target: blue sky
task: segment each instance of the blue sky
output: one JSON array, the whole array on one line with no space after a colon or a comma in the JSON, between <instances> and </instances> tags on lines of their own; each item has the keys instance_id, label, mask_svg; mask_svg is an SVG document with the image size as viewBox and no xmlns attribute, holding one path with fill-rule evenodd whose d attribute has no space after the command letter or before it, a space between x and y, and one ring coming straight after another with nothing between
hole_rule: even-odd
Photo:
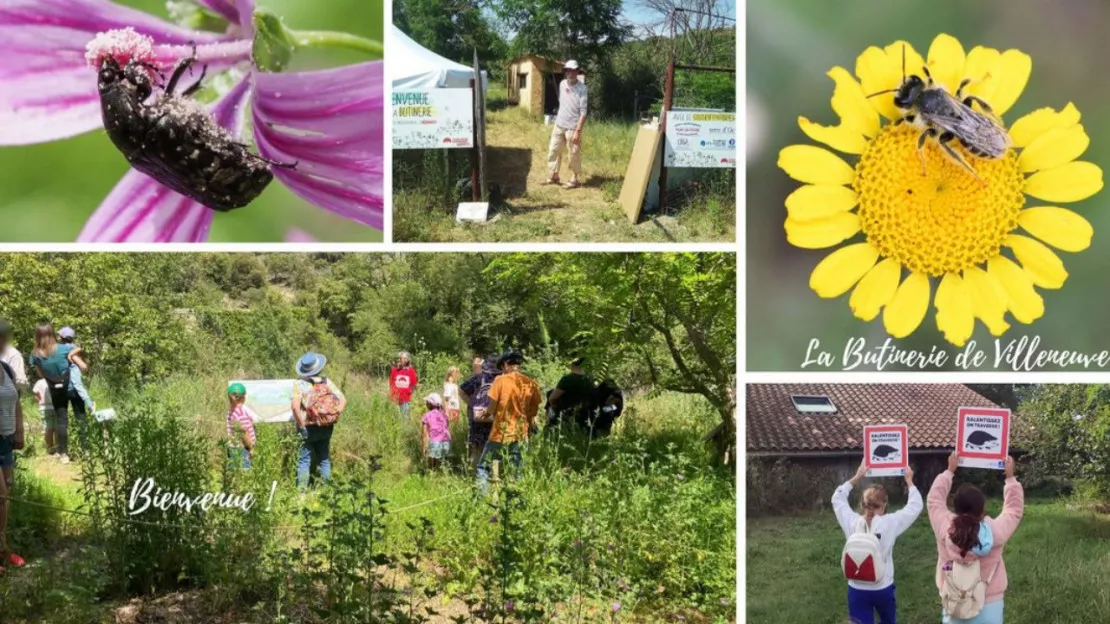
<instances>
[{"instance_id":1,"label":"blue sky","mask_svg":"<svg viewBox=\"0 0 1110 624\"><path fill-rule=\"evenodd\" d=\"M625 0L623 4L623 13L624 17L635 25L639 25L648 22L654 22L659 20L657 14L645 9L638 0ZM723 2L721 8L727 11L723 14L735 18L736 2Z\"/></svg>"}]
</instances>

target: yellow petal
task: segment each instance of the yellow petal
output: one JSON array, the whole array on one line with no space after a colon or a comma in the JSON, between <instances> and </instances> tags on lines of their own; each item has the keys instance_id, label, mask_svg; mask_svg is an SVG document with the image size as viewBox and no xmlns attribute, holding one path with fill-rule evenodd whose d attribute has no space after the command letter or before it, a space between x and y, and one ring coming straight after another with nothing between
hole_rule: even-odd
<instances>
[{"instance_id":1,"label":"yellow petal","mask_svg":"<svg viewBox=\"0 0 1110 624\"><path fill-rule=\"evenodd\" d=\"M878 113L866 97L862 87L848 71L841 67L834 67L826 74L836 82L831 102L832 108L840 118L843 125L854 129L865 136L873 137L878 134L880 126Z\"/></svg>"},{"instance_id":2,"label":"yellow petal","mask_svg":"<svg viewBox=\"0 0 1110 624\"><path fill-rule=\"evenodd\" d=\"M1022 211L1019 215L1018 224L1029 233L1052 246L1067 252L1079 252L1089 247L1093 234L1093 227L1086 219L1073 211L1058 207L1034 207Z\"/></svg>"},{"instance_id":3,"label":"yellow petal","mask_svg":"<svg viewBox=\"0 0 1110 624\"><path fill-rule=\"evenodd\" d=\"M841 152L852 154L862 154L867 145L867 138L856 130L843 124L833 127L816 124L804 117L799 117L798 122L803 132L812 139L825 144Z\"/></svg>"},{"instance_id":4,"label":"yellow petal","mask_svg":"<svg viewBox=\"0 0 1110 624\"><path fill-rule=\"evenodd\" d=\"M883 323L886 330L890 335L896 338L902 338L911 334L920 324L924 318L928 308L930 294L930 287L928 279L923 273L911 273L898 288L889 304L885 308L883 316Z\"/></svg>"},{"instance_id":5,"label":"yellow petal","mask_svg":"<svg viewBox=\"0 0 1110 624\"><path fill-rule=\"evenodd\" d=\"M937 327L944 335L946 340L959 347L964 346L973 332L975 319L970 292L962 279L956 273L949 273L942 278L935 297L936 317Z\"/></svg>"},{"instance_id":6,"label":"yellow petal","mask_svg":"<svg viewBox=\"0 0 1110 624\"><path fill-rule=\"evenodd\" d=\"M1030 56L1015 49L1004 51L1001 57L1001 75L990 103L996 115L1000 116L1009 110L1018 99L1026 86L1032 69L1032 60Z\"/></svg>"},{"instance_id":7,"label":"yellow petal","mask_svg":"<svg viewBox=\"0 0 1110 624\"><path fill-rule=\"evenodd\" d=\"M1016 257L1035 285L1043 288L1056 289L1062 287L1068 275L1062 261L1054 252L1042 243L1034 239L1020 235L1009 234L1002 243L1012 249Z\"/></svg>"},{"instance_id":8,"label":"yellow petal","mask_svg":"<svg viewBox=\"0 0 1110 624\"><path fill-rule=\"evenodd\" d=\"M844 185L851 184L854 178L854 169L838 156L827 150L818 147L807 145L794 145L781 149L778 164L789 176L798 181L811 184L821 184Z\"/></svg>"},{"instance_id":9,"label":"yellow petal","mask_svg":"<svg viewBox=\"0 0 1110 624\"><path fill-rule=\"evenodd\" d=\"M933 41L928 53L928 65L933 79L951 93L955 92L964 73L966 59L964 51L958 40L948 34L940 34Z\"/></svg>"},{"instance_id":10,"label":"yellow petal","mask_svg":"<svg viewBox=\"0 0 1110 624\"><path fill-rule=\"evenodd\" d=\"M1081 114L1070 101L1062 111L1058 112L1050 108L1041 108L1020 118L1011 125L1009 133L1015 147L1022 148L1027 146L1043 134L1055 128L1065 128L1079 123Z\"/></svg>"},{"instance_id":11,"label":"yellow petal","mask_svg":"<svg viewBox=\"0 0 1110 624\"><path fill-rule=\"evenodd\" d=\"M817 265L811 274L809 283L810 287L822 298L836 298L851 289L876 263L879 253L871 244L864 242L843 247L829 254Z\"/></svg>"},{"instance_id":12,"label":"yellow petal","mask_svg":"<svg viewBox=\"0 0 1110 624\"><path fill-rule=\"evenodd\" d=\"M898 287L901 274L901 265L895 260L888 258L873 267L860 281L854 290L849 301L850 308L855 316L865 321L871 321L878 315L880 310L891 301Z\"/></svg>"},{"instance_id":13,"label":"yellow petal","mask_svg":"<svg viewBox=\"0 0 1110 624\"><path fill-rule=\"evenodd\" d=\"M868 95L897 88L902 80L900 66L891 62L884 50L871 45L857 59L855 72L861 83L863 92ZM898 119L903 115L893 102L893 92L868 98L871 105L881 114L888 119Z\"/></svg>"},{"instance_id":14,"label":"yellow petal","mask_svg":"<svg viewBox=\"0 0 1110 624\"><path fill-rule=\"evenodd\" d=\"M856 213L842 213L825 219L809 221L795 221L788 218L784 224L788 242L797 247L809 249L818 249L827 248L838 244L858 233L860 229L860 219Z\"/></svg>"},{"instance_id":15,"label":"yellow petal","mask_svg":"<svg viewBox=\"0 0 1110 624\"><path fill-rule=\"evenodd\" d=\"M851 189L843 186L821 185L806 185L798 188L787 197L785 203L789 218L795 221L809 221L826 218L850 210L858 204L858 195Z\"/></svg>"},{"instance_id":16,"label":"yellow petal","mask_svg":"<svg viewBox=\"0 0 1110 624\"><path fill-rule=\"evenodd\" d=\"M1011 260L1000 255L989 260L987 272L1001 284L1007 295L1007 307L1018 321L1025 324L1029 324L1044 315L1044 303L1042 298L1035 290L1029 275Z\"/></svg>"},{"instance_id":17,"label":"yellow petal","mask_svg":"<svg viewBox=\"0 0 1110 624\"><path fill-rule=\"evenodd\" d=\"M1041 135L1022 151L1019 157L1019 165L1023 173L1027 173L1053 168L1075 160L1084 153L1089 145L1090 140L1082 125L1078 124L1065 128L1055 128Z\"/></svg>"},{"instance_id":18,"label":"yellow petal","mask_svg":"<svg viewBox=\"0 0 1110 624\"><path fill-rule=\"evenodd\" d=\"M995 277L977 267L972 267L964 270L964 282L971 297L975 316L983 321L993 336L1001 336L1010 326L1005 320L1008 298L1005 290Z\"/></svg>"},{"instance_id":19,"label":"yellow petal","mask_svg":"<svg viewBox=\"0 0 1110 624\"><path fill-rule=\"evenodd\" d=\"M968 53L964 71L964 78L972 80L964 90L965 95L973 95L990 102L998 84L1001 67L1001 54L998 50L981 46L977 46Z\"/></svg>"},{"instance_id":20,"label":"yellow petal","mask_svg":"<svg viewBox=\"0 0 1110 624\"><path fill-rule=\"evenodd\" d=\"M1068 203L1083 200L1099 192L1103 187L1103 177L1102 170L1094 164L1083 161L1074 161L1063 165L1036 173L1026 180L1024 191L1027 195L1047 201Z\"/></svg>"}]
</instances>

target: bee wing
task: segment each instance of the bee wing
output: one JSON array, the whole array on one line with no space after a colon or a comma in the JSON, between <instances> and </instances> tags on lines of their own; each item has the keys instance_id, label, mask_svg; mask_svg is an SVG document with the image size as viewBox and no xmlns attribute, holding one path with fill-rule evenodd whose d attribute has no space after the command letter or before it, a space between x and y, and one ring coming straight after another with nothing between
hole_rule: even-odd
<instances>
[{"instance_id":1,"label":"bee wing","mask_svg":"<svg viewBox=\"0 0 1110 624\"><path fill-rule=\"evenodd\" d=\"M950 94L944 92L949 106L945 112L929 115L928 120L937 126L954 134L961 140L995 158L1001 157L1011 145L1009 134L992 118L965 105Z\"/></svg>"}]
</instances>

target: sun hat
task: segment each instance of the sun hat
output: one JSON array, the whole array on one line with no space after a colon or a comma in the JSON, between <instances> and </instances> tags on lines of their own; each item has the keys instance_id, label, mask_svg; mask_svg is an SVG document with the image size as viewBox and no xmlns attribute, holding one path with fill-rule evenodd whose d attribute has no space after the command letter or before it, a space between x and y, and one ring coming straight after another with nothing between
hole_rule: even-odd
<instances>
[{"instance_id":1,"label":"sun hat","mask_svg":"<svg viewBox=\"0 0 1110 624\"><path fill-rule=\"evenodd\" d=\"M564 70L579 70L580 68L578 63L574 60L568 60L564 65Z\"/></svg>"},{"instance_id":2,"label":"sun hat","mask_svg":"<svg viewBox=\"0 0 1110 624\"><path fill-rule=\"evenodd\" d=\"M424 397L425 404L430 406L437 407L443 407L443 400L441 396L437 393L432 393Z\"/></svg>"},{"instance_id":3,"label":"sun hat","mask_svg":"<svg viewBox=\"0 0 1110 624\"><path fill-rule=\"evenodd\" d=\"M60 338L66 339L70 339L75 337L76 333L74 329L69 326L64 326L58 333Z\"/></svg>"},{"instance_id":4,"label":"sun hat","mask_svg":"<svg viewBox=\"0 0 1110 624\"><path fill-rule=\"evenodd\" d=\"M311 377L320 373L327 363L327 359L324 355L312 352L308 352L301 357L296 366L296 373L302 377Z\"/></svg>"},{"instance_id":5,"label":"sun hat","mask_svg":"<svg viewBox=\"0 0 1110 624\"><path fill-rule=\"evenodd\" d=\"M239 382L235 382L230 384L228 388L228 396L246 396L246 390L245 385Z\"/></svg>"}]
</instances>

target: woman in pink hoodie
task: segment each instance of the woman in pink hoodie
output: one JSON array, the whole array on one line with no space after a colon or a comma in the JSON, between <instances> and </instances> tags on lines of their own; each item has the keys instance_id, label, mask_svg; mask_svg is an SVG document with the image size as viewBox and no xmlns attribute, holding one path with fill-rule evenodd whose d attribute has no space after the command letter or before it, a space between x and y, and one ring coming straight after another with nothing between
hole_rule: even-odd
<instances>
[{"instance_id":1,"label":"woman in pink hoodie","mask_svg":"<svg viewBox=\"0 0 1110 624\"><path fill-rule=\"evenodd\" d=\"M958 620L942 612L942 623L947 624L1003 624L1003 598L1008 583L1005 565L1002 559L1004 547L1019 525L1024 511L1024 490L1014 476L1014 460L1008 456L1005 462L1005 478L1003 511L996 519L985 515L985 496L979 488L969 484L961 485L953 499L954 512L948 509L947 502L958 463L958 455L954 452L948 458L948 469L935 479L927 498L927 507L930 521L937 543L938 554L936 581L938 589L942 589L946 572L952 569L953 562L967 563L977 559L980 563L980 578L986 583L985 604L979 614L972 619Z\"/></svg>"}]
</instances>

